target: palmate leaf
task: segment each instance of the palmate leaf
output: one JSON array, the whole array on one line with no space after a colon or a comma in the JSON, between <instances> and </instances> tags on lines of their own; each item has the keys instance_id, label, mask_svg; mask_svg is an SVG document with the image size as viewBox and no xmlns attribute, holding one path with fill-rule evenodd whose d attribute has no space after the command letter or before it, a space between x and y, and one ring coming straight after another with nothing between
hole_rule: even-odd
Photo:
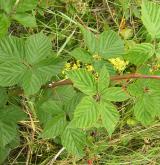
<instances>
[{"instance_id":1,"label":"palmate leaf","mask_svg":"<svg viewBox=\"0 0 160 165\"><path fill-rule=\"evenodd\" d=\"M44 60L38 63L33 67L25 71L22 81L21 81L23 89L24 89L26 94L29 95L33 94L37 92L38 92L42 85L49 81L50 80L52 76L54 76L58 73L60 72L64 65L64 63L59 59L61 58L49 58L46 60Z\"/></svg>"},{"instance_id":2,"label":"palmate leaf","mask_svg":"<svg viewBox=\"0 0 160 165\"><path fill-rule=\"evenodd\" d=\"M74 117L71 123L72 123L73 126L79 128L88 128L93 126L96 122L98 120L99 112L98 106L96 102L93 98L86 96L86 98L85 96L77 106L74 113Z\"/></svg>"},{"instance_id":3,"label":"palmate leaf","mask_svg":"<svg viewBox=\"0 0 160 165\"><path fill-rule=\"evenodd\" d=\"M137 80L136 82L129 85L127 89L131 96L132 95L135 99L135 105L133 106L133 110L137 120L141 122L144 126L146 126L150 124L154 121L155 117L156 116L160 116L160 110L159 112L160 106L160 98L159 85L160 85L159 81L155 80Z\"/></svg>"},{"instance_id":4,"label":"palmate leaf","mask_svg":"<svg viewBox=\"0 0 160 165\"><path fill-rule=\"evenodd\" d=\"M88 95L95 95L96 93L96 83L94 78L92 74L87 71L83 69L79 69L81 70L74 70L67 73L67 75L73 82L75 87L77 88L84 93Z\"/></svg>"},{"instance_id":5,"label":"palmate leaf","mask_svg":"<svg viewBox=\"0 0 160 165\"><path fill-rule=\"evenodd\" d=\"M147 0L143 0L142 3L142 21L150 35L153 37L151 38L160 38L160 6L157 4L153 2L151 2Z\"/></svg>"},{"instance_id":6,"label":"palmate leaf","mask_svg":"<svg viewBox=\"0 0 160 165\"><path fill-rule=\"evenodd\" d=\"M125 55L125 59L136 65L139 65L137 66L144 64L147 60L153 56L155 51L153 45L148 43L143 43L141 44L137 44L129 50L127 54Z\"/></svg>"},{"instance_id":7,"label":"palmate leaf","mask_svg":"<svg viewBox=\"0 0 160 165\"><path fill-rule=\"evenodd\" d=\"M86 144L86 137L84 133L85 132L79 129L73 128L68 126L64 131L61 137L62 144L68 151L69 152L75 155L79 156L83 156L84 154L84 153L83 149Z\"/></svg>"},{"instance_id":8,"label":"palmate leaf","mask_svg":"<svg viewBox=\"0 0 160 165\"><path fill-rule=\"evenodd\" d=\"M0 85L5 87L14 85L19 84L24 88L26 94L29 95L36 93L40 88L41 86L51 79L51 77L59 73L61 70L64 64L60 58L56 58L50 54L52 53L51 41L43 34L41 33L30 36L26 41L26 42L22 39L21 39L14 37L6 37L0 40Z\"/></svg>"},{"instance_id":9,"label":"palmate leaf","mask_svg":"<svg viewBox=\"0 0 160 165\"><path fill-rule=\"evenodd\" d=\"M117 34L117 33L111 30L109 31L104 31L103 33L99 34L96 35L87 29L81 27L81 28L85 43L88 48L90 52L90 53L94 54L98 54L102 56L103 58L108 59L114 57L116 57L120 55L124 54L124 43L121 39Z\"/></svg>"},{"instance_id":10,"label":"palmate leaf","mask_svg":"<svg viewBox=\"0 0 160 165\"><path fill-rule=\"evenodd\" d=\"M113 104L109 102L103 101L102 101L100 105L100 114L103 126L107 129L108 134L109 132L110 137L114 131L117 124L119 120L120 115L119 114L117 110Z\"/></svg>"}]
</instances>

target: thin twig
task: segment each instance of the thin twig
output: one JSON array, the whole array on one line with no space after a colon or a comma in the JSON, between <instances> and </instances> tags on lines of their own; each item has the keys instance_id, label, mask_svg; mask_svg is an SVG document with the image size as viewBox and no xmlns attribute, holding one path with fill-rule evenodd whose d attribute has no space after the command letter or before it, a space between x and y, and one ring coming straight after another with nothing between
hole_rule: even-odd
<instances>
[{"instance_id":1,"label":"thin twig","mask_svg":"<svg viewBox=\"0 0 160 165\"><path fill-rule=\"evenodd\" d=\"M57 159L61 153L66 149L64 147L59 150L59 151L54 157L47 165L53 165L53 164Z\"/></svg>"}]
</instances>

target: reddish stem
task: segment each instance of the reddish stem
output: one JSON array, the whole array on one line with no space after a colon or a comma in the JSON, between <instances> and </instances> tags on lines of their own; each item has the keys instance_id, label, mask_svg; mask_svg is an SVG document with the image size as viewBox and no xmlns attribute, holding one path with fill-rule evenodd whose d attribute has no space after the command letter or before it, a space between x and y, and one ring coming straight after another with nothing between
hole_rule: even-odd
<instances>
[{"instance_id":1,"label":"reddish stem","mask_svg":"<svg viewBox=\"0 0 160 165\"><path fill-rule=\"evenodd\" d=\"M113 81L124 80L128 79L126 80L131 79L155 79L160 80L160 76L156 75L150 75L134 74L129 74L125 75L112 76L109 78ZM71 80L69 79L65 79L60 81L59 81L51 83L50 85L49 83L49 88L53 88L59 86L67 85L71 85L73 84Z\"/></svg>"}]
</instances>

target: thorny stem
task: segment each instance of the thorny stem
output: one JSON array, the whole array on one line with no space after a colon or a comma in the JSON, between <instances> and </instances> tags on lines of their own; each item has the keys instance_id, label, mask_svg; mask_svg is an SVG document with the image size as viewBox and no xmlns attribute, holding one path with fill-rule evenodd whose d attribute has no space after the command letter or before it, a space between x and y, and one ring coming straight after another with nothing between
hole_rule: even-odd
<instances>
[{"instance_id":1,"label":"thorny stem","mask_svg":"<svg viewBox=\"0 0 160 165\"><path fill-rule=\"evenodd\" d=\"M160 76L158 75L150 75L134 74L129 74L125 75L111 76L110 79L112 81L119 81L123 80L136 79L153 79L160 80ZM68 85L72 85L73 84L71 80L69 79L65 79L60 81L50 83L49 86L49 88L54 88L58 86Z\"/></svg>"}]
</instances>

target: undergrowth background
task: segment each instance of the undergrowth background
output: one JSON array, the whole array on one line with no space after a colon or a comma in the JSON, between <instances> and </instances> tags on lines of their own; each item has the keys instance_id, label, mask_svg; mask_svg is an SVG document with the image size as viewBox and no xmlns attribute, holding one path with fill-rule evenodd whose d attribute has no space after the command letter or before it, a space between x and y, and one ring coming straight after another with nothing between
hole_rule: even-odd
<instances>
[{"instance_id":1,"label":"undergrowth background","mask_svg":"<svg viewBox=\"0 0 160 165\"><path fill-rule=\"evenodd\" d=\"M89 146L85 151L85 157L81 159L69 154L64 150L61 152L56 161L52 160L55 156L62 148L57 138L57 142L50 140L43 140L37 137L41 131L42 131L38 120L28 112L30 119L20 122L20 138L21 144L10 152L9 156L4 164L15 165L19 165L23 164L30 165L47 165L50 161L50 164L64 165L75 164L79 165L84 164L92 165L107 164L117 165L121 164L132 165L153 165L160 164L160 121L151 126L146 128L140 125L136 120L132 119L131 111L127 111L124 104L119 104L119 110L121 113L121 119L118 126L119 130L110 138L104 129L96 131L96 130L88 132L89 138ZM82 66L86 67L90 72L94 69L90 66L80 63L69 57L68 53L76 47L84 44L82 35L79 30L78 23L97 31L94 32L101 32L105 30L111 29L118 32L125 41L125 45L129 47L136 43L146 42L151 40L151 39L143 25L140 18L140 8L141 0L73 0L49 0L43 1L39 0L40 4L36 11L37 28L26 28L15 22L12 23L9 29L10 34L22 37L27 37L34 33L42 31L52 39L52 45L57 54L62 54L60 55L69 60L63 70L73 70ZM127 73L134 70L134 66L128 66L128 64L116 58L117 61L111 59L111 63L118 74ZM24 100L24 106L26 110L32 108L32 101L27 104ZM18 102L18 98L13 97L14 102ZM66 97L70 97L70 93L66 93ZM65 73L62 71L62 77L65 77ZM41 92L37 97L41 97Z\"/></svg>"}]
</instances>

